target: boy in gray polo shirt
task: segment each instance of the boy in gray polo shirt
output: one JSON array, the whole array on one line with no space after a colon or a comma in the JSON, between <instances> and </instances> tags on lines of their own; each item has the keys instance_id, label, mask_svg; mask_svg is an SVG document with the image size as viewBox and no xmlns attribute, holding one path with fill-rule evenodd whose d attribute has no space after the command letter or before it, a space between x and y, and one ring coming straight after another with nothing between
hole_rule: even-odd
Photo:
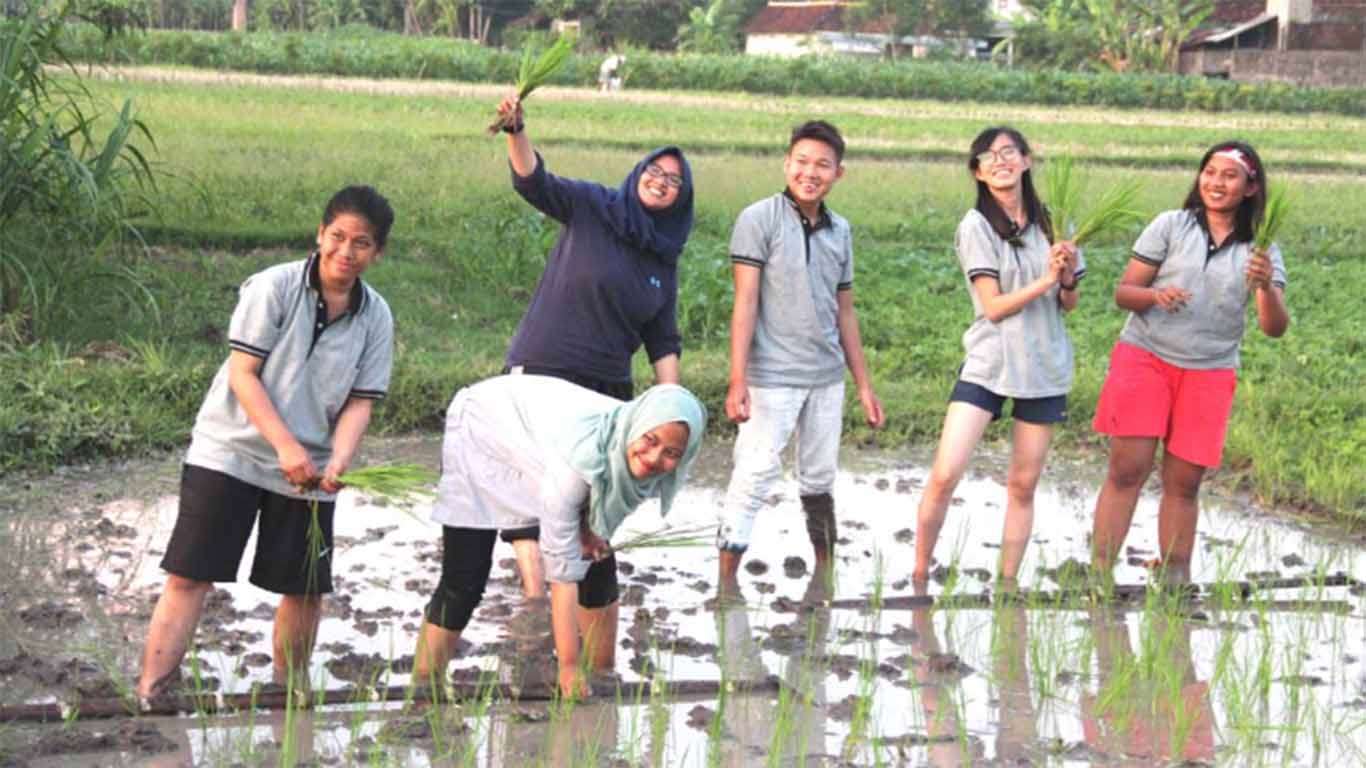
<instances>
[{"instance_id":1,"label":"boy in gray polo shirt","mask_svg":"<svg viewBox=\"0 0 1366 768\"><path fill-rule=\"evenodd\" d=\"M834 502L831 493L836 473L844 396L844 367L852 373L866 419L875 428L883 424L883 411L868 374L853 304L853 253L849 223L826 207L824 199L843 174L844 141L835 127L823 121L810 121L793 130L784 164L786 190L749 206L739 216L730 242L736 294L732 321L730 379L726 404L727 416L739 424L732 475L718 533L720 590L734 594L739 563L749 544L754 518L781 474L781 452L795 435L797 442L797 470L801 499L818 568L828 567L835 536Z\"/></svg>"},{"instance_id":2,"label":"boy in gray polo shirt","mask_svg":"<svg viewBox=\"0 0 1366 768\"><path fill-rule=\"evenodd\" d=\"M332 499L368 425L374 402L386 394L391 371L393 324L389 307L380 295L360 280L360 275L381 256L394 215L387 201L371 187L346 187L329 201L317 233L318 249L309 259L273 266L244 281L229 328L230 354L215 378L197 416L183 470L179 514L161 566L169 573L151 620L136 691L143 699L163 692L175 676L214 582L233 580L259 511L260 524L250 581L282 596L275 618L273 651L277 679L296 669L305 674L321 611L321 595L331 591ZM323 540L310 542L311 502L316 499Z\"/></svg>"}]
</instances>

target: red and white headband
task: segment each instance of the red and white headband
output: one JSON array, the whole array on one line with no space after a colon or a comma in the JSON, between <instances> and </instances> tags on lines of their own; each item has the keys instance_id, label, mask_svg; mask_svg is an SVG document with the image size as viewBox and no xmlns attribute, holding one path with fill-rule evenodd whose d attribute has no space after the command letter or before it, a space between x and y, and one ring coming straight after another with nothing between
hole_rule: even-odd
<instances>
[{"instance_id":1,"label":"red and white headband","mask_svg":"<svg viewBox=\"0 0 1366 768\"><path fill-rule=\"evenodd\" d=\"M1213 156L1226 158L1235 162L1243 169L1250 179L1255 179L1257 174L1257 170L1251 157L1241 150L1235 147L1229 147L1215 152Z\"/></svg>"}]
</instances>

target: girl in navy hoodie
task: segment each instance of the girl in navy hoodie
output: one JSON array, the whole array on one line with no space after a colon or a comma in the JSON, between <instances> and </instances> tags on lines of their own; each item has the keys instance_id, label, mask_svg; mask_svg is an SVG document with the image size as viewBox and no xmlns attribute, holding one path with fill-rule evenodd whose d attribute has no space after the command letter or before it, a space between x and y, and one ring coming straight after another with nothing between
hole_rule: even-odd
<instances>
[{"instance_id":1,"label":"girl in navy hoodie","mask_svg":"<svg viewBox=\"0 0 1366 768\"><path fill-rule=\"evenodd\" d=\"M563 226L506 356L506 372L555 376L623 401L632 399L631 358L644 344L658 384L679 384L680 336L676 322L677 264L692 227L694 194L691 171L681 149L670 145L647 154L615 190L593 182L560 177L547 171L542 157L532 147L519 99L511 94L498 105L499 116L514 115L513 124L505 129L514 189L530 204ZM535 527L502 532L503 539L513 543L526 596L544 596L544 579Z\"/></svg>"}]
</instances>

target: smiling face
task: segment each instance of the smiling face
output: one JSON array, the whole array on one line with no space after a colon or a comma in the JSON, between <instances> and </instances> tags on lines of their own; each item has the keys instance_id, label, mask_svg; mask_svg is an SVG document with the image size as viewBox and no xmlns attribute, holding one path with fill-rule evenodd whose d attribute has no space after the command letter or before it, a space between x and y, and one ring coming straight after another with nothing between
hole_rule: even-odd
<instances>
[{"instance_id":1,"label":"smiling face","mask_svg":"<svg viewBox=\"0 0 1366 768\"><path fill-rule=\"evenodd\" d=\"M818 206L830 192L834 184L842 177L844 169L833 147L818 139L804 138L792 145L784 161L784 172L789 192L800 205Z\"/></svg>"},{"instance_id":2,"label":"smiling face","mask_svg":"<svg viewBox=\"0 0 1366 768\"><path fill-rule=\"evenodd\" d=\"M1207 211L1222 213L1235 213L1244 200L1256 194L1258 185L1250 179L1246 171L1238 162L1231 158L1215 154L1208 161L1202 169L1197 183L1201 201Z\"/></svg>"},{"instance_id":3,"label":"smiling face","mask_svg":"<svg viewBox=\"0 0 1366 768\"><path fill-rule=\"evenodd\" d=\"M637 195L642 204L647 210L660 211L668 208L676 202L681 191L682 181L682 168L680 160L674 154L662 154L653 160L640 176L637 188Z\"/></svg>"},{"instance_id":4,"label":"smiling face","mask_svg":"<svg viewBox=\"0 0 1366 768\"><path fill-rule=\"evenodd\" d=\"M373 263L381 257L382 249L378 244L372 225L365 217L354 213L340 213L330 222L319 227L317 241L320 257L320 276L325 287L336 289L346 289Z\"/></svg>"},{"instance_id":5,"label":"smiling face","mask_svg":"<svg viewBox=\"0 0 1366 768\"><path fill-rule=\"evenodd\" d=\"M639 481L671 472L675 469L683 457L687 447L689 436L689 428L685 422L668 422L648 431L629 443L626 448L627 463L630 474Z\"/></svg>"},{"instance_id":6,"label":"smiling face","mask_svg":"<svg viewBox=\"0 0 1366 768\"><path fill-rule=\"evenodd\" d=\"M1033 166L1030 157L1024 153L1009 134L1003 131L997 135L988 150L977 155L974 176L993 190L1005 191L1014 189L1019 186L1024 173Z\"/></svg>"}]
</instances>

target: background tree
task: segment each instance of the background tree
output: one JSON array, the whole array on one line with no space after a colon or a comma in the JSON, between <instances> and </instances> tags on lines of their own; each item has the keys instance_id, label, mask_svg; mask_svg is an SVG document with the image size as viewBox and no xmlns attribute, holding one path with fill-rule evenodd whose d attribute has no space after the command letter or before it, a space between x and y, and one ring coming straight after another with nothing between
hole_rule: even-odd
<instances>
[{"instance_id":1,"label":"background tree","mask_svg":"<svg viewBox=\"0 0 1366 768\"><path fill-rule=\"evenodd\" d=\"M961 39L982 35L991 28L990 0L870 0L847 15L848 25L852 31L871 21L880 21L894 38L898 39L909 36L929 36L950 39ZM887 50L895 59L898 46L894 45Z\"/></svg>"},{"instance_id":2,"label":"background tree","mask_svg":"<svg viewBox=\"0 0 1366 768\"><path fill-rule=\"evenodd\" d=\"M1213 0L1023 0L1031 18L1016 23L1014 43L1016 59L1027 65L1044 68L1087 69L1123 72L1136 71L1177 71L1180 44L1208 18L1213 9Z\"/></svg>"}]
</instances>

